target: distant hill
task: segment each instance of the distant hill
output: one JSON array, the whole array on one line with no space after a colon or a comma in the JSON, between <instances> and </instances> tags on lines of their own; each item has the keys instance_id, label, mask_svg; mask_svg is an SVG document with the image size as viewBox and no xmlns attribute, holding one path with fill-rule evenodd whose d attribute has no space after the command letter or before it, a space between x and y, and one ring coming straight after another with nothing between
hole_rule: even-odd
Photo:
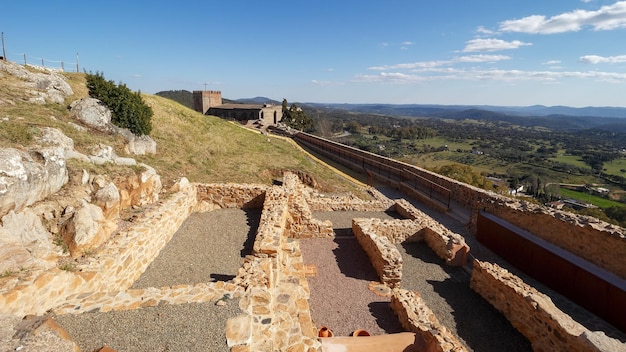
<instances>
[{"instance_id":1,"label":"distant hill","mask_svg":"<svg viewBox=\"0 0 626 352\"><path fill-rule=\"evenodd\" d=\"M574 131L588 129L597 129L618 132L626 132L626 108L612 107L598 107L576 108L559 106L549 107L539 105L526 107L465 106L457 105L430 105L408 104L404 105L390 104L334 104L306 103L314 108L326 110L340 110L368 114L376 114L388 116L438 118L457 120L470 119L477 120L500 121L522 126L540 126L555 130L563 130Z\"/></svg>"},{"instance_id":2,"label":"distant hill","mask_svg":"<svg viewBox=\"0 0 626 352\"><path fill-rule=\"evenodd\" d=\"M537 117L555 115L575 116L584 117L597 117L626 118L626 108L622 107L588 107L578 108L563 106L548 106L538 105L521 107L515 106L468 105L445 105L423 104L336 104L314 103L307 103L307 105L313 106L319 108L328 108L348 110L357 112L372 113L400 116L425 117L431 117L439 114L470 110L477 110L490 111L509 115L524 116L532 116Z\"/></svg>"},{"instance_id":3,"label":"distant hill","mask_svg":"<svg viewBox=\"0 0 626 352\"><path fill-rule=\"evenodd\" d=\"M279 101L275 100L265 97L255 97L253 98L248 98L236 99L235 102L243 104L264 104L281 105L283 101Z\"/></svg>"}]
</instances>

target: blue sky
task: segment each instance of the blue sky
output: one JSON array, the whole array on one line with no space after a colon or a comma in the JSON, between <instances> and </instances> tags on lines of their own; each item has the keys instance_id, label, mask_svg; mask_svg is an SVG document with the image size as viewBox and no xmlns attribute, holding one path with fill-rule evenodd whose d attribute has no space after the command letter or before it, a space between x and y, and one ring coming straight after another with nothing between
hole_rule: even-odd
<instances>
[{"instance_id":1,"label":"blue sky","mask_svg":"<svg viewBox=\"0 0 626 352\"><path fill-rule=\"evenodd\" d=\"M77 53L81 70L104 72L105 77L146 93L177 89L196 90L204 89L221 90L225 98L235 99L262 96L293 102L511 105L626 106L626 1L582 0L390 0L246 1L242 0L136 1L52 1L17 0L4 2L0 14L0 31L4 32L7 59L23 63L25 53L29 64L40 64L43 57L47 66L64 66L74 69Z\"/></svg>"}]
</instances>

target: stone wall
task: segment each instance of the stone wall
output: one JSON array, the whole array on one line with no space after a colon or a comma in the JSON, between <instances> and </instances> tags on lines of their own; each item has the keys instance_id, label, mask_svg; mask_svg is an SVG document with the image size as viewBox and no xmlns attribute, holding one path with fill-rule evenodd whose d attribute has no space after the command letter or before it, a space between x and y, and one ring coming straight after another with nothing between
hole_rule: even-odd
<instances>
[{"instance_id":1,"label":"stone wall","mask_svg":"<svg viewBox=\"0 0 626 352\"><path fill-rule=\"evenodd\" d=\"M387 237L378 235L376 229L371 225L372 219L353 219L352 224L353 233L363 250L368 256L382 283L391 288L399 287L402 276L402 256L392 241L390 241Z\"/></svg>"},{"instance_id":2,"label":"stone wall","mask_svg":"<svg viewBox=\"0 0 626 352\"><path fill-rule=\"evenodd\" d=\"M294 202L303 198L292 197L293 191L299 188L297 178L288 173L284 176L286 180L284 188L276 186L269 189L266 193L260 224L253 247L253 255L247 257L238 275L241 279L237 283L245 287L245 292L240 302L240 307L246 313L228 320L226 331L228 344L232 351L242 352L257 351L318 351L320 347L315 328L312 322L308 303L309 293L298 240L293 240L293 234L289 234L290 229L299 228L298 224L288 225L288 221L293 221L290 208L294 207Z\"/></svg>"},{"instance_id":3,"label":"stone wall","mask_svg":"<svg viewBox=\"0 0 626 352\"><path fill-rule=\"evenodd\" d=\"M557 308L548 296L544 295L525 283L521 279L495 264L475 260L470 284L472 289L478 293L504 315L518 331L524 335L531 343L534 351L561 351L565 352L602 351L626 351L626 345L619 341L606 336L603 332L594 332L590 331Z\"/></svg>"},{"instance_id":4,"label":"stone wall","mask_svg":"<svg viewBox=\"0 0 626 352\"><path fill-rule=\"evenodd\" d=\"M408 201L403 199L396 201L395 211L406 218L413 220L422 230L424 239L431 249L441 258L445 260L448 265L461 266L465 265L467 260L467 256L470 250L469 246L465 243L465 239L460 235L450 230L426 214L411 205Z\"/></svg>"},{"instance_id":5,"label":"stone wall","mask_svg":"<svg viewBox=\"0 0 626 352\"><path fill-rule=\"evenodd\" d=\"M135 220L132 227L111 237L104 248L87 259L87 263L63 270L56 268L45 271L36 271L23 278L4 278L2 284L3 289L0 295L0 312L18 315L41 314L64 303L67 297L82 293L98 291L120 291L128 289L139 277L167 243L196 206L196 188L190 185L161 202L157 207L147 209L140 217Z\"/></svg>"},{"instance_id":6,"label":"stone wall","mask_svg":"<svg viewBox=\"0 0 626 352\"><path fill-rule=\"evenodd\" d=\"M394 289L392 292L391 303L391 307L398 317L400 322L404 329L417 333L415 345L420 351L439 352L458 352L467 351L464 345L457 340L450 330L441 324L434 314L421 298L417 292L410 291L402 289Z\"/></svg>"},{"instance_id":7,"label":"stone wall","mask_svg":"<svg viewBox=\"0 0 626 352\"><path fill-rule=\"evenodd\" d=\"M286 191L289 197L289 220L287 226L287 232L290 237L297 238L326 237L333 237L334 234L331 221L321 221L314 218L309 203L310 198L306 196L308 190L300 181L297 175L290 173L286 173L283 178L283 187Z\"/></svg>"},{"instance_id":8,"label":"stone wall","mask_svg":"<svg viewBox=\"0 0 626 352\"><path fill-rule=\"evenodd\" d=\"M512 224L536 235L622 277L626 279L626 266L623 259L626 255L626 236L623 228L589 217L573 215L565 212L551 210L544 206L533 205L524 201L513 200L460 182L412 165L347 146L305 133L297 133L294 138L299 142L303 142L339 162L361 172L367 169L374 176L397 187L408 187L406 182L416 175L422 180L427 180L449 191L450 200L470 211L470 222L468 226L475 232L479 210L483 210L502 217ZM428 195L423 194L425 201L429 200ZM432 204L438 205L433 199ZM410 173L402 171L409 169Z\"/></svg>"},{"instance_id":9,"label":"stone wall","mask_svg":"<svg viewBox=\"0 0 626 352\"><path fill-rule=\"evenodd\" d=\"M208 211L221 208L237 208L244 209L248 208L257 209L261 209L263 206L265 194L269 187L262 185L220 184L196 184L197 192L198 211Z\"/></svg>"}]
</instances>

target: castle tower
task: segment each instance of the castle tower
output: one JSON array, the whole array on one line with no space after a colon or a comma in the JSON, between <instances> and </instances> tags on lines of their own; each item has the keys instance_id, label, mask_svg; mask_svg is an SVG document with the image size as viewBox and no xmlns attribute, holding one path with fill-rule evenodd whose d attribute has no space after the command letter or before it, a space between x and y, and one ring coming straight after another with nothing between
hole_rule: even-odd
<instances>
[{"instance_id":1,"label":"castle tower","mask_svg":"<svg viewBox=\"0 0 626 352\"><path fill-rule=\"evenodd\" d=\"M195 110L204 114L212 107L222 105L222 100L221 91L208 91L205 90L201 91L193 91L194 110Z\"/></svg>"}]
</instances>

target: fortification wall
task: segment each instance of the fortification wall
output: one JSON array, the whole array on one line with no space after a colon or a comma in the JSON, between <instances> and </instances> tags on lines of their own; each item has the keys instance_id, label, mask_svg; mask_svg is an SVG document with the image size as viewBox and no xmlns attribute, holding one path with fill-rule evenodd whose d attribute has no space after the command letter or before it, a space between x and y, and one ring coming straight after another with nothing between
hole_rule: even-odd
<instances>
[{"instance_id":1,"label":"fortification wall","mask_svg":"<svg viewBox=\"0 0 626 352\"><path fill-rule=\"evenodd\" d=\"M590 331L557 308L550 298L523 282L520 278L495 264L475 260L470 284L472 289L478 293L504 315L518 331L528 338L532 345L534 351L561 351L565 352L602 351L626 351L626 345L617 340L607 337L604 333Z\"/></svg>"},{"instance_id":2,"label":"fortification wall","mask_svg":"<svg viewBox=\"0 0 626 352\"><path fill-rule=\"evenodd\" d=\"M573 215L562 211L553 210L546 207L512 199L468 185L415 166L347 146L305 133L299 133L294 136L296 140L345 165L411 193L438 208L448 210L452 202L467 209L470 214L469 228L475 232L479 210L483 210L502 218L512 224L577 255L626 279L626 263L623 259L626 255L626 236L623 228L589 217Z\"/></svg>"}]
</instances>

